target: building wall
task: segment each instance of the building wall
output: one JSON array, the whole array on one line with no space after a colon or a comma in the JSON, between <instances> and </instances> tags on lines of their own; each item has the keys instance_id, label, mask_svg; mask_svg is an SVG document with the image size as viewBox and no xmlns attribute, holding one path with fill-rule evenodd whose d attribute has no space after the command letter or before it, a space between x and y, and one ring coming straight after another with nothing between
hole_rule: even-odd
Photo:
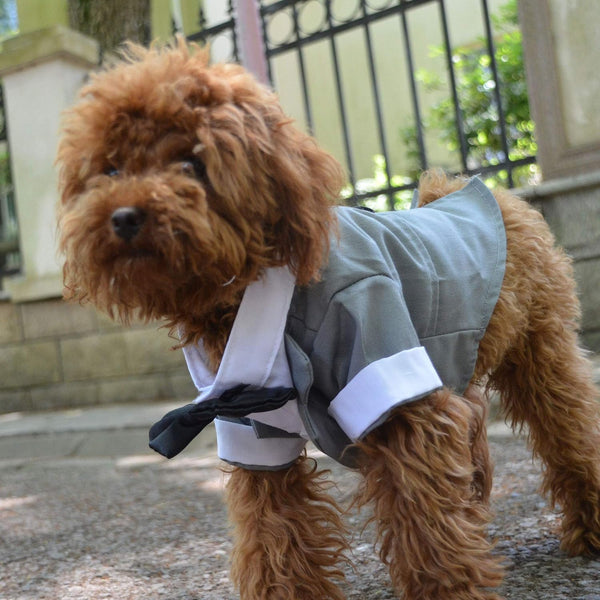
<instances>
[{"instance_id":1,"label":"building wall","mask_svg":"<svg viewBox=\"0 0 600 600\"><path fill-rule=\"evenodd\" d=\"M139 323L127 329L114 323L91 308L66 303L59 299L16 304L8 302L0 302L0 413L19 411L75 407L108 403L129 402L179 398L189 400L196 395L181 350L171 350L176 343L157 323L146 325Z\"/></svg>"},{"instance_id":2,"label":"building wall","mask_svg":"<svg viewBox=\"0 0 600 600\"><path fill-rule=\"evenodd\" d=\"M600 38L597 34L597 22L600 17L600 3L574 0L530 0L518 3L529 95L539 149L538 158L545 183L528 191L526 195L540 200L543 214L560 243L574 259L583 313L582 325L584 342L591 349L600 352L600 126L597 97L600 92L600 81L595 75L600 54Z\"/></svg>"},{"instance_id":3,"label":"building wall","mask_svg":"<svg viewBox=\"0 0 600 600\"><path fill-rule=\"evenodd\" d=\"M569 0L530 0L518 4L524 47L525 63L532 116L536 124L536 135L539 147L538 158L545 180L596 171L600 164L600 108L597 100L600 93L600 80L597 76L597 67L600 54L600 38L597 31L597 24L600 17L600 2Z\"/></svg>"}]
</instances>

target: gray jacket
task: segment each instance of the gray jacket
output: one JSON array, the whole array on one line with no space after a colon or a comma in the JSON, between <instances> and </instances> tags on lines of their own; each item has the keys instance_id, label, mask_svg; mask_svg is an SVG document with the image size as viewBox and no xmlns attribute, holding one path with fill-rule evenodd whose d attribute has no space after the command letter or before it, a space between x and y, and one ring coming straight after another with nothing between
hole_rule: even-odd
<instances>
[{"instance_id":1,"label":"gray jacket","mask_svg":"<svg viewBox=\"0 0 600 600\"><path fill-rule=\"evenodd\" d=\"M376 214L353 208L338 208L339 241L333 240L328 263L318 284L295 289L289 310L285 335L285 347L294 385L298 392L298 408L309 438L324 452L344 464L354 465L353 456L345 450L353 440L364 435L386 419L391 409L401 403L415 400L440 387L440 381L429 383L386 405L375 421L360 423L361 417L377 399L378 378L391 376L401 388L404 373L375 371L360 394L354 393L337 414L332 409L332 403L356 376L373 364L387 365L383 360L411 349L424 348L443 385L462 393L472 377L479 343L497 301L505 270L506 242L501 212L492 194L480 180L475 178L464 189L415 210ZM258 438L291 435L253 420L252 424ZM343 409L360 422L356 425L344 423ZM349 436L348 428L356 432Z\"/></svg>"},{"instance_id":2,"label":"gray jacket","mask_svg":"<svg viewBox=\"0 0 600 600\"><path fill-rule=\"evenodd\" d=\"M506 242L502 214L493 196L480 180L474 179L463 189L416 210L377 214L350 208L338 208L339 238L333 237L328 261L318 284L296 288L293 275L286 266L269 269L245 291L217 374L207 367L202 344L184 347L184 354L192 377L200 393L193 404L165 417L159 424L160 447L169 453L182 447L171 420L178 426L183 411L183 427L191 427L186 416L215 414L219 456L230 463L254 469L280 469L295 461L309 439L328 455L349 466L356 464L351 445L386 420L394 407L417 400L444 386L462 394L472 377L479 344L498 298L505 270ZM286 390L282 405L264 399L276 390ZM239 394L239 389L249 390L254 402ZM227 414L246 414L241 418L223 418Z\"/></svg>"}]
</instances>

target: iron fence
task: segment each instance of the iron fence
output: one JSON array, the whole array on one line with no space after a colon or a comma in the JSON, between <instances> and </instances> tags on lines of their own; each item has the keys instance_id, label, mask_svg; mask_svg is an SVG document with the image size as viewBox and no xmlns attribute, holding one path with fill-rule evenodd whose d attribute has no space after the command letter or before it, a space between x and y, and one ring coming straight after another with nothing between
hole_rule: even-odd
<instances>
[{"instance_id":1,"label":"iron fence","mask_svg":"<svg viewBox=\"0 0 600 600\"><path fill-rule=\"evenodd\" d=\"M516 12L516 0L463 0L451 2L447 0L261 0L259 9L270 82L282 96L291 70L296 78L300 106L295 116L322 142L328 141L321 135L323 103L327 104L325 121L335 122L339 133L336 155L345 163L350 183L345 195L350 203L374 203L377 207L392 209L405 205L420 171L431 166L441 166L454 173L478 174L511 187L531 182L536 162L533 124L529 116ZM202 30L190 38L226 48L227 59L238 61L239 54L233 5L228 0L226 18L217 23L208 23L202 14ZM351 91L350 81L360 77L367 109L357 108ZM331 72L330 97L324 100L319 88L319 71ZM369 121L368 144L358 136L361 114ZM395 73L406 82L400 95L390 82ZM373 175L365 174L365 151L374 157ZM382 31L389 31L395 26L395 41L382 45ZM467 41L459 39L466 22L474 33ZM504 15L504 22L494 16L492 8ZM348 65L350 53L361 59ZM398 125L400 112L405 123ZM424 33L431 41L423 43ZM315 48L321 58L315 61ZM463 16L456 16L459 7Z\"/></svg>"},{"instance_id":2,"label":"iron fence","mask_svg":"<svg viewBox=\"0 0 600 600\"><path fill-rule=\"evenodd\" d=\"M200 9L199 19L200 31L187 36L190 41L214 45L223 42L229 46L228 51L224 52L225 57L229 60L235 62L240 62L236 31L236 21L234 15L233 0L226 0L225 18L216 23L210 23L203 8Z\"/></svg>"}]
</instances>

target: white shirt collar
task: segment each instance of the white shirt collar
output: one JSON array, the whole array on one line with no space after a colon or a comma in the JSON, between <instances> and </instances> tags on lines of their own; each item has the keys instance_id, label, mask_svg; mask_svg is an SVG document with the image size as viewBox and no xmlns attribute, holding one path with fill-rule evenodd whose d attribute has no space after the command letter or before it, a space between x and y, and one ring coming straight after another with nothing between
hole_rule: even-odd
<instances>
[{"instance_id":1,"label":"white shirt collar","mask_svg":"<svg viewBox=\"0 0 600 600\"><path fill-rule=\"evenodd\" d=\"M205 353L201 345L183 347L185 359L192 378L200 394L193 402L200 402L208 398L219 396L224 391L241 383L262 387L286 386L292 387L292 381L285 353L284 342L284 332L296 279L286 266L267 269L261 278L246 288L227 343L221 363L216 375L207 367Z\"/></svg>"}]
</instances>

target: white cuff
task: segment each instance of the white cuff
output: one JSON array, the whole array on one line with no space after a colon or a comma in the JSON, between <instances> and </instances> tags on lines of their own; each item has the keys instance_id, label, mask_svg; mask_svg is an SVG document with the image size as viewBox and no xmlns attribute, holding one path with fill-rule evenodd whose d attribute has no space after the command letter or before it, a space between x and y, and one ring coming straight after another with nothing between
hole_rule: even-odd
<instances>
[{"instance_id":1,"label":"white cuff","mask_svg":"<svg viewBox=\"0 0 600 600\"><path fill-rule=\"evenodd\" d=\"M282 468L292 463L301 453L306 443L304 439L295 437L273 438L258 438L252 426L241 423L219 419L214 420L217 436L218 454L219 458L229 463L251 469L273 469Z\"/></svg>"},{"instance_id":2,"label":"white cuff","mask_svg":"<svg viewBox=\"0 0 600 600\"><path fill-rule=\"evenodd\" d=\"M430 360L424 347L415 347L371 363L363 369L338 393L329 406L328 411L351 440L357 441L373 428L381 423L384 417L396 406L421 398L442 387L442 383Z\"/></svg>"}]
</instances>

